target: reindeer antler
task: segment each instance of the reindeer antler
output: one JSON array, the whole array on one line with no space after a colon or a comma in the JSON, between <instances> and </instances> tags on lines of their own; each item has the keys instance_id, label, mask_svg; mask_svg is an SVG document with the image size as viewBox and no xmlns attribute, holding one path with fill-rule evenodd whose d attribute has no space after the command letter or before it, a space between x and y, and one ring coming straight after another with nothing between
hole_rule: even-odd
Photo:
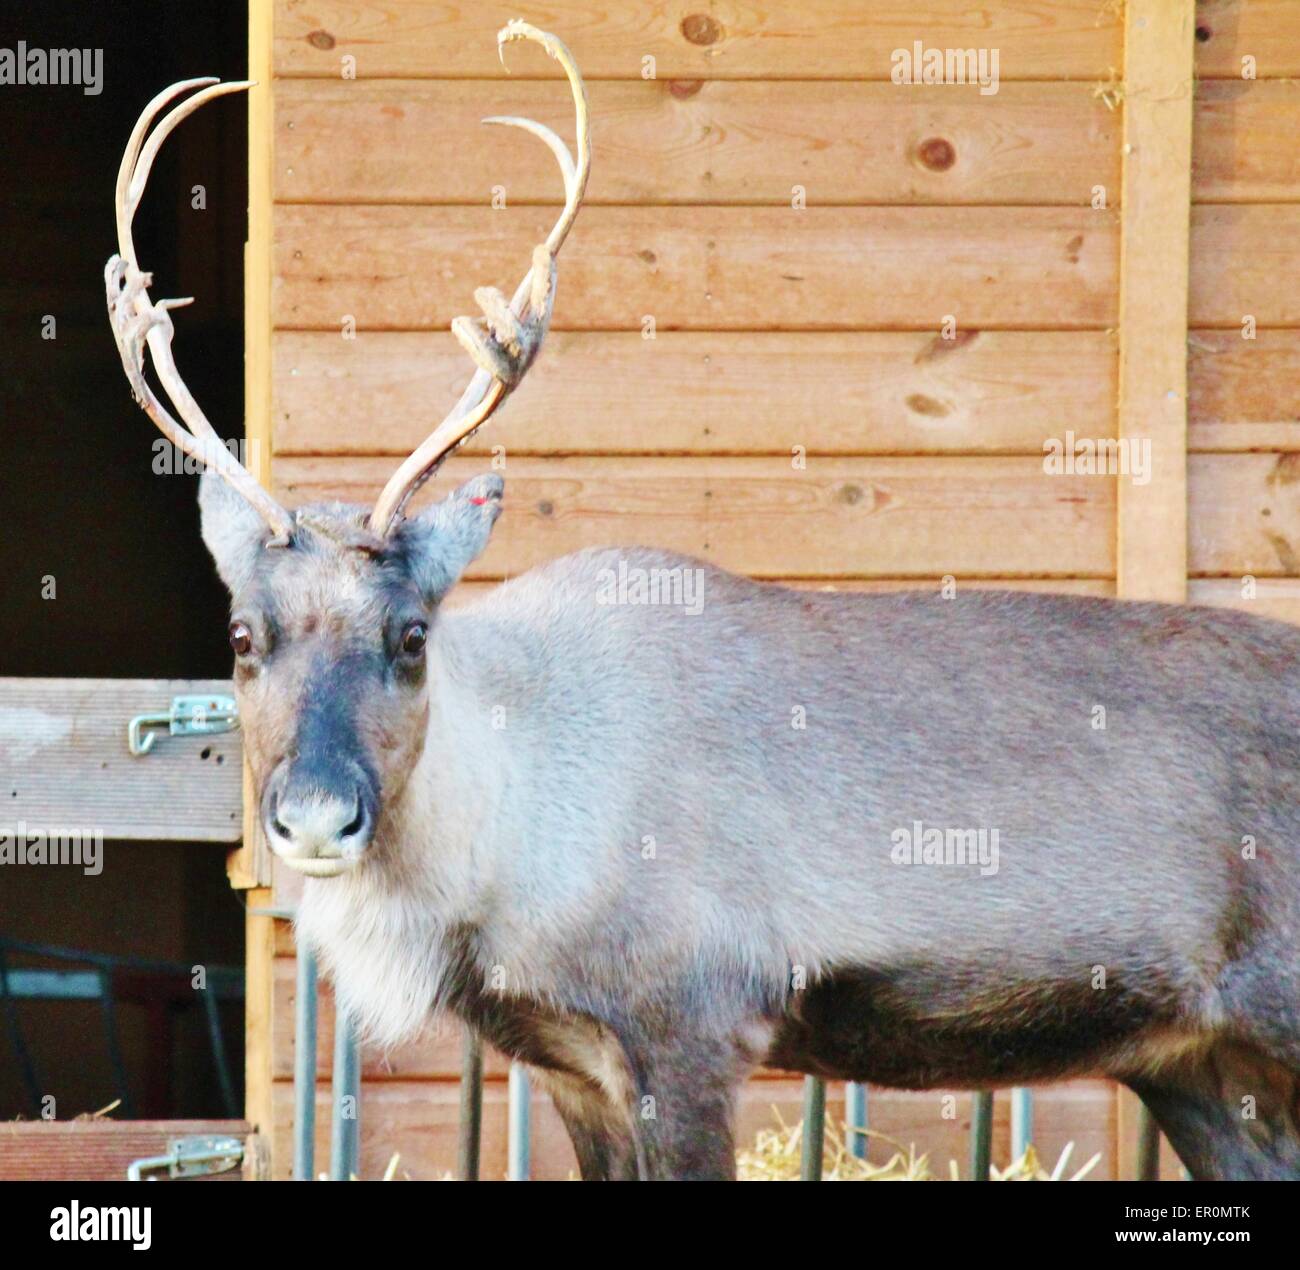
<instances>
[{"instance_id":1,"label":"reindeer antler","mask_svg":"<svg viewBox=\"0 0 1300 1270\"><path fill-rule=\"evenodd\" d=\"M159 93L146 107L135 126L124 153L118 175L115 203L118 250L104 268L109 318L126 374L138 402L171 443L219 473L264 517L274 536L268 545L287 545L291 536L293 520L229 452L179 376L170 346L174 330L169 310L192 303L192 298L152 301L147 290L153 278L138 268L131 227L155 158L164 140L183 119L212 98L250 88L250 82L222 82L208 77L178 82ZM187 427L182 427L154 393L144 374L144 347L147 343L159 381ZM202 85L202 90L172 109L145 140L156 115L171 99Z\"/></svg>"},{"instance_id":2,"label":"reindeer antler","mask_svg":"<svg viewBox=\"0 0 1300 1270\"><path fill-rule=\"evenodd\" d=\"M534 249L531 267L508 302L496 287L478 288L474 296L484 315L480 318L458 317L452 322L452 331L478 368L458 402L424 442L400 465L379 496L370 517L370 529L381 537L387 534L415 492L435 473L446 457L479 429L515 388L533 362L549 327L556 286L555 258L571 228L584 194L590 167L589 117L585 87L569 50L558 38L517 19L498 32L498 50L504 66L504 44L521 39L535 41L565 69L575 104L577 163L563 142L551 129L526 118L494 116L482 122L522 128L546 143L559 164L565 188L565 206L545 242Z\"/></svg>"}]
</instances>

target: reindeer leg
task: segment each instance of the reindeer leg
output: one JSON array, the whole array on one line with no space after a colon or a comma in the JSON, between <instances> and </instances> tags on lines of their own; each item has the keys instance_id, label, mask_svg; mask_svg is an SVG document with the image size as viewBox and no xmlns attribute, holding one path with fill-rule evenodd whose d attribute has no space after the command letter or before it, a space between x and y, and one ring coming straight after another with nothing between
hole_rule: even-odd
<instances>
[{"instance_id":1,"label":"reindeer leg","mask_svg":"<svg viewBox=\"0 0 1300 1270\"><path fill-rule=\"evenodd\" d=\"M1144 1101L1188 1170L1198 1180L1300 1180L1300 1077L1257 1050L1224 1041L1193 1062L1128 1082Z\"/></svg>"},{"instance_id":2,"label":"reindeer leg","mask_svg":"<svg viewBox=\"0 0 1300 1270\"><path fill-rule=\"evenodd\" d=\"M538 1084L548 1092L568 1132L577 1156L582 1181L617 1181L638 1180L635 1146L626 1108L616 1106L604 1091L589 1081L565 1073L533 1068L530 1072L535 1075Z\"/></svg>"},{"instance_id":3,"label":"reindeer leg","mask_svg":"<svg viewBox=\"0 0 1300 1270\"><path fill-rule=\"evenodd\" d=\"M751 1063L740 1047L729 1037L685 1035L665 1027L623 1043L636 1084L632 1118L639 1173L642 1180L734 1180L736 1175L734 1120L736 1093Z\"/></svg>"}]
</instances>

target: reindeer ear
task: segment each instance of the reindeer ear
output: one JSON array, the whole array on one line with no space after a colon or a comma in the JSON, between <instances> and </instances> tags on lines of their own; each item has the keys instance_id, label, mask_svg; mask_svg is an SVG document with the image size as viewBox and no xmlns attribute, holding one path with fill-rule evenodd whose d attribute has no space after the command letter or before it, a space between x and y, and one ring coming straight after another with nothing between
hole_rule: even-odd
<instances>
[{"instance_id":1,"label":"reindeer ear","mask_svg":"<svg viewBox=\"0 0 1300 1270\"><path fill-rule=\"evenodd\" d=\"M495 474L483 474L472 479L416 518L403 524L398 532L409 545L412 568L418 584L432 602L440 600L486 547L494 525L502 509L503 479Z\"/></svg>"},{"instance_id":2,"label":"reindeer ear","mask_svg":"<svg viewBox=\"0 0 1300 1270\"><path fill-rule=\"evenodd\" d=\"M267 525L257 511L225 480L210 470L206 470L200 479L199 499L202 537L214 560L219 574L233 597L252 579L258 557L268 538Z\"/></svg>"}]
</instances>

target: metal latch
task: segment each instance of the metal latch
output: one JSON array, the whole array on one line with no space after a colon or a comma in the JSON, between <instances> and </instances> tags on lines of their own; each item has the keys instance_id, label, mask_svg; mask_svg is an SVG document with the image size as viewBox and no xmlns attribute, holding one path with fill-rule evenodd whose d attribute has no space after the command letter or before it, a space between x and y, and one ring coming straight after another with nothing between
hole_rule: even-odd
<instances>
[{"instance_id":1,"label":"metal latch","mask_svg":"<svg viewBox=\"0 0 1300 1270\"><path fill-rule=\"evenodd\" d=\"M244 1145L240 1138L230 1137L195 1136L173 1139L168 1142L168 1154L140 1159L128 1164L127 1173L128 1181L159 1180L156 1176L145 1178L143 1174L155 1174L165 1170L167 1178L176 1179L216 1174L234 1169L243 1162Z\"/></svg>"},{"instance_id":2,"label":"metal latch","mask_svg":"<svg viewBox=\"0 0 1300 1270\"><path fill-rule=\"evenodd\" d=\"M204 696L178 696L173 698L168 713L136 716L130 720L128 727L128 747L132 755L141 756L150 752L159 734L155 729L166 727L170 736L208 735L230 731L238 727L238 711L233 697L208 695Z\"/></svg>"}]
</instances>

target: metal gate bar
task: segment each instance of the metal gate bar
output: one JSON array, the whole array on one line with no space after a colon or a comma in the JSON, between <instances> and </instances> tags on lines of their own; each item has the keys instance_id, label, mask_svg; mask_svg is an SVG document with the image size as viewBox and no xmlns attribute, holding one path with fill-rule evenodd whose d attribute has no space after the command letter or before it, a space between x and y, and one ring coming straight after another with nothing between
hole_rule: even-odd
<instances>
[{"instance_id":1,"label":"metal gate bar","mask_svg":"<svg viewBox=\"0 0 1300 1270\"><path fill-rule=\"evenodd\" d=\"M822 1177L824 1143L826 1090L825 1081L817 1077L806 1076L804 1082L803 1123L801 1146L801 1181L820 1181Z\"/></svg>"},{"instance_id":2,"label":"metal gate bar","mask_svg":"<svg viewBox=\"0 0 1300 1270\"><path fill-rule=\"evenodd\" d=\"M134 1113L119 1037L117 1007L119 999L136 1004L190 1005L195 995L192 964L99 953L86 950L0 937L0 1007L35 1118L46 1112L34 1062L25 1040L17 1007L19 1001L93 1001L99 1003L105 1031L106 1051L124 1116L131 1118ZM199 990L207 1017L210 1048L221 1093L229 1114L235 1117L235 1090L216 1008L218 1000L242 999L244 992L244 968L208 964L206 986ZM10 953L84 965L90 969L13 967L7 959ZM146 992L154 980L184 982L184 995L150 997Z\"/></svg>"},{"instance_id":3,"label":"metal gate bar","mask_svg":"<svg viewBox=\"0 0 1300 1270\"><path fill-rule=\"evenodd\" d=\"M481 1039L467 1028L464 1035L460 1100L460 1136L458 1158L458 1178L464 1181L479 1181L481 1138L483 1058Z\"/></svg>"},{"instance_id":4,"label":"metal gate bar","mask_svg":"<svg viewBox=\"0 0 1300 1270\"><path fill-rule=\"evenodd\" d=\"M804 1088L804 1114L801 1150L801 1180L810 1181L820 1180L824 1141L825 1113L825 1081L806 1076ZM993 1108L993 1091L978 1091L973 1095L970 1146L970 1174L973 1181L990 1181ZM867 1086L848 1081L845 1087L846 1109L846 1132L849 1152L858 1158L866 1158ZM1018 1160L1033 1143L1033 1093L1028 1087L1014 1087L1011 1091L1011 1157ZM1140 1109L1136 1172L1139 1180L1159 1180L1160 1131L1144 1103ZM1183 1169L1184 1181L1191 1176Z\"/></svg>"},{"instance_id":5,"label":"metal gate bar","mask_svg":"<svg viewBox=\"0 0 1300 1270\"><path fill-rule=\"evenodd\" d=\"M531 1129L531 1093L527 1072L520 1063L512 1063L509 1070L508 1091L508 1166L507 1179L513 1181L527 1181L530 1176Z\"/></svg>"},{"instance_id":6,"label":"metal gate bar","mask_svg":"<svg viewBox=\"0 0 1300 1270\"><path fill-rule=\"evenodd\" d=\"M1025 1087L1016 1087L1011 1090L1011 1160L1020 1159L1032 1144L1033 1130L1033 1100L1032 1091Z\"/></svg>"},{"instance_id":7,"label":"metal gate bar","mask_svg":"<svg viewBox=\"0 0 1300 1270\"><path fill-rule=\"evenodd\" d=\"M294 1178L308 1179L313 1175L318 981L315 958L300 949L295 1017L294 1132ZM358 1175L359 1160L360 1051L354 1027L341 1013L336 1024L331 1136L331 1178L342 1179ZM467 1029L463 1039L457 1174L460 1180L480 1180L483 1079L483 1042ZM508 1082L508 1180L529 1180L531 1171L531 1090L525 1068L512 1062ZM825 1131L826 1081L809 1075L804 1081L800 1179L818 1182L822 1177ZM994 1092L977 1090L972 1096L969 1168L971 1181L990 1181ZM849 1153L860 1160L867 1156L868 1092L864 1083L845 1083L846 1129ZM1033 1142L1033 1094L1027 1087L1011 1089L1011 1157L1018 1160ZM1142 1105L1137 1153L1137 1176L1144 1181L1158 1178L1160 1132L1148 1110ZM4 976L0 967L0 996L4 996Z\"/></svg>"},{"instance_id":8,"label":"metal gate bar","mask_svg":"<svg viewBox=\"0 0 1300 1270\"><path fill-rule=\"evenodd\" d=\"M37 1118L42 1112L42 1089L31 1054L27 1048L10 987L10 974L3 946L0 944L0 995L11 1045L16 1056L28 1098L32 1115Z\"/></svg>"},{"instance_id":9,"label":"metal gate bar","mask_svg":"<svg viewBox=\"0 0 1300 1270\"><path fill-rule=\"evenodd\" d=\"M330 1175L332 1180L346 1180L359 1175L359 1135L360 1055L354 1022L336 1003L335 1043L332 1091L332 1118Z\"/></svg>"},{"instance_id":10,"label":"metal gate bar","mask_svg":"<svg viewBox=\"0 0 1300 1270\"><path fill-rule=\"evenodd\" d=\"M100 1002L105 1029L107 1053L114 1080L119 1092L123 1115L128 1119L135 1119L134 1102L128 1086L124 1061L122 1056L113 987L112 970L102 966L98 971L101 983Z\"/></svg>"},{"instance_id":11,"label":"metal gate bar","mask_svg":"<svg viewBox=\"0 0 1300 1270\"><path fill-rule=\"evenodd\" d=\"M228 1119L238 1119L240 1114L227 1060L226 1049L221 1027L218 998L214 992L203 992L201 998L208 1026L210 1047L214 1058L222 1102Z\"/></svg>"},{"instance_id":12,"label":"metal gate bar","mask_svg":"<svg viewBox=\"0 0 1300 1270\"><path fill-rule=\"evenodd\" d=\"M865 1160L867 1156L869 1122L868 1117L868 1091L866 1085L858 1082L848 1082L845 1088L845 1110L847 1149L850 1155L855 1158Z\"/></svg>"},{"instance_id":13,"label":"metal gate bar","mask_svg":"<svg viewBox=\"0 0 1300 1270\"><path fill-rule=\"evenodd\" d=\"M315 1122L318 1019L318 977L315 955L305 949L299 949L296 968L294 1086L294 1149L293 1178L310 1182L314 1177Z\"/></svg>"},{"instance_id":14,"label":"metal gate bar","mask_svg":"<svg viewBox=\"0 0 1300 1270\"><path fill-rule=\"evenodd\" d=\"M973 1094L970 1148L970 1172L972 1181L986 1181L990 1180L993 1096L992 1091L979 1091Z\"/></svg>"}]
</instances>

